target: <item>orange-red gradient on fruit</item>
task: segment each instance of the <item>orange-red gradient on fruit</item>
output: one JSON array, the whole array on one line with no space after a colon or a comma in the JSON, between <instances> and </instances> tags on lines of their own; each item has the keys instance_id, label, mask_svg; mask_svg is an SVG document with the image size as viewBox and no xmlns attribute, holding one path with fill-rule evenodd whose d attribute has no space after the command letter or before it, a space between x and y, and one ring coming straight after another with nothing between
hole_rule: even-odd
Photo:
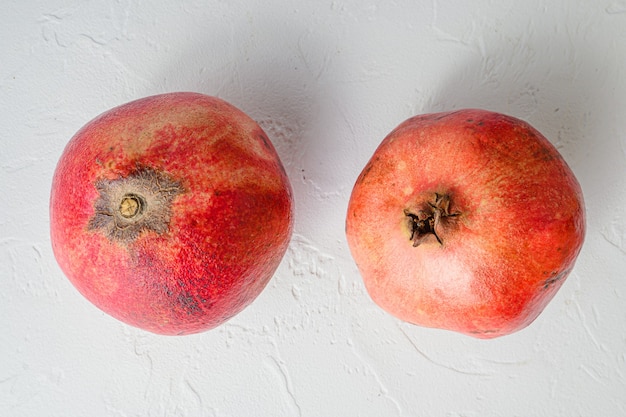
<instances>
[{"instance_id":1,"label":"orange-red gradient on fruit","mask_svg":"<svg viewBox=\"0 0 626 417\"><path fill-rule=\"evenodd\" d=\"M405 121L384 139L356 181L347 210L346 230L349 246L371 298L385 310L402 320L422 326L448 329L481 338L491 338L506 335L524 328L534 320L554 296L572 269L583 242L585 231L583 195L577 180L557 150L536 130L522 120L489 111L468 109L459 111L418 116ZM448 216L438 213L439 224L434 228L435 201L444 197L449 200ZM427 233L418 241L414 231L418 220Z\"/></svg>"}]
</instances>

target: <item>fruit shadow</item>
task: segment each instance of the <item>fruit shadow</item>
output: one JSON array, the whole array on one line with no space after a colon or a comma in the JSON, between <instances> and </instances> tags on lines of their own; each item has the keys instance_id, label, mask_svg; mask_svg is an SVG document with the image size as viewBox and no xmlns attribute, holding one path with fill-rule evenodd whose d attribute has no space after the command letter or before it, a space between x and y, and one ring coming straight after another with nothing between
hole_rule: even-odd
<instances>
[{"instance_id":1,"label":"fruit shadow","mask_svg":"<svg viewBox=\"0 0 626 417\"><path fill-rule=\"evenodd\" d=\"M307 138L315 136L310 132L320 125L320 110L325 92L318 73L324 64L329 48L322 37L311 29L280 20L278 16L274 22L265 14L258 14L263 17L235 16L218 28L208 28L199 39L190 35L191 41L166 65L156 77L157 89L161 91L194 91L221 98L239 108L260 124L274 145L288 174L294 193L297 233L300 208L316 205L307 189L310 185L306 180L303 164L307 147Z\"/></svg>"},{"instance_id":2,"label":"fruit shadow","mask_svg":"<svg viewBox=\"0 0 626 417\"><path fill-rule=\"evenodd\" d=\"M599 186L623 174L616 171L622 164L623 153L615 137L607 137L608 133L617 129L617 119L613 114L617 104L617 96L611 87L610 75L616 72L611 66L619 64L615 59L607 58L602 45L595 45L587 40L546 33L542 36L511 38L485 39L484 46L471 51L467 60L462 61L445 76L439 86L422 106L424 113L472 107L503 112L527 121L545 135L556 147L573 170L582 187L587 207L587 217L607 215L609 208L606 204L596 204L595 201L606 201L606 187Z\"/></svg>"}]
</instances>

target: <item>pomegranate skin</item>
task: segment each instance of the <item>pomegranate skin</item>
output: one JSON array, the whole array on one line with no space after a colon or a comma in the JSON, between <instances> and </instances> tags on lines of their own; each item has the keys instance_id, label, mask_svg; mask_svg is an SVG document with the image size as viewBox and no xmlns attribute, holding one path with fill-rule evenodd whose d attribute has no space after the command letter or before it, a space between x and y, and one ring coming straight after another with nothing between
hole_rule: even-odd
<instances>
[{"instance_id":1,"label":"pomegranate skin","mask_svg":"<svg viewBox=\"0 0 626 417\"><path fill-rule=\"evenodd\" d=\"M147 97L111 109L86 124L69 141L57 165L53 178L50 203L51 240L55 257L63 272L83 296L103 311L125 323L157 334L179 335L196 333L214 328L240 312L258 296L272 277L286 251L293 228L293 198L288 178L273 146L259 125L240 110L220 99L196 93L178 92Z\"/></svg>"},{"instance_id":2,"label":"pomegranate skin","mask_svg":"<svg viewBox=\"0 0 626 417\"><path fill-rule=\"evenodd\" d=\"M554 146L529 124L513 117L485 110L465 109L457 111L416 116L402 123L383 140L357 179L350 198L346 220L346 234L351 253L358 267L368 292L375 303L398 319L421 326L444 329L486 339L507 335L525 328L543 311L570 273L584 241L585 229L584 201L581 189L574 175Z\"/></svg>"}]
</instances>

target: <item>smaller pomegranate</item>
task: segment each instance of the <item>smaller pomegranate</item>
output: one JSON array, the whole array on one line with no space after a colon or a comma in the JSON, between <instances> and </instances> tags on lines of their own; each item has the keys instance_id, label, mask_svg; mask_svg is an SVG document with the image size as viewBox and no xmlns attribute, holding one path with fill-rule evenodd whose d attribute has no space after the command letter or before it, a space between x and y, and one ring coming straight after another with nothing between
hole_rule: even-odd
<instances>
[{"instance_id":1,"label":"smaller pomegranate","mask_svg":"<svg viewBox=\"0 0 626 417\"><path fill-rule=\"evenodd\" d=\"M80 293L103 311L128 324L159 334L176 335L196 333L220 325L250 304L261 292L277 268L288 246L293 222L291 189L281 162L266 134L251 118L228 103L216 98L194 93L172 93L143 98L110 110L85 125L69 142L58 163L53 180L50 204L51 238L55 256L61 268Z\"/></svg>"},{"instance_id":2,"label":"smaller pomegranate","mask_svg":"<svg viewBox=\"0 0 626 417\"><path fill-rule=\"evenodd\" d=\"M559 289L572 269L583 243L585 228L583 196L576 178L554 146L529 124L515 118L490 111L468 109L458 111L417 116L402 123L385 138L359 176L353 189L347 212L346 231L349 246L371 298L385 310L402 320L419 325L451 330L480 338L492 338L509 334L528 326L543 310Z\"/></svg>"}]
</instances>

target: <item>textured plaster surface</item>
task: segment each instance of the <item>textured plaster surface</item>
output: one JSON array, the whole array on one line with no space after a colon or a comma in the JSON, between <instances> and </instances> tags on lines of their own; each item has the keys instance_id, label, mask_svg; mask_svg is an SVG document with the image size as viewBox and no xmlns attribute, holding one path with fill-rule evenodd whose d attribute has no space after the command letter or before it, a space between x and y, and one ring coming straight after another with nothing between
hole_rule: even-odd
<instances>
[{"instance_id":1,"label":"textured plaster surface","mask_svg":"<svg viewBox=\"0 0 626 417\"><path fill-rule=\"evenodd\" d=\"M522 416L626 416L626 105L626 1L616 0L582 1L316 1L144 1L5 1L0 18L0 416L221 417L248 416L432 416L453 417ZM148 95L182 89L219 96L247 112L265 128L282 158L293 185L296 202L296 229L287 254L269 286L249 308L221 327L203 334L178 338L153 335L115 321L85 301L62 275L53 257L48 234L48 202L52 172L67 141L85 122L111 107ZM588 217L588 237L575 269L551 304L530 327L513 335L489 341L408 325L391 317L372 304L350 257L343 232L345 211L354 180L382 138L399 123L413 114L479 106L528 120L558 147L576 174L585 193Z\"/></svg>"}]
</instances>

